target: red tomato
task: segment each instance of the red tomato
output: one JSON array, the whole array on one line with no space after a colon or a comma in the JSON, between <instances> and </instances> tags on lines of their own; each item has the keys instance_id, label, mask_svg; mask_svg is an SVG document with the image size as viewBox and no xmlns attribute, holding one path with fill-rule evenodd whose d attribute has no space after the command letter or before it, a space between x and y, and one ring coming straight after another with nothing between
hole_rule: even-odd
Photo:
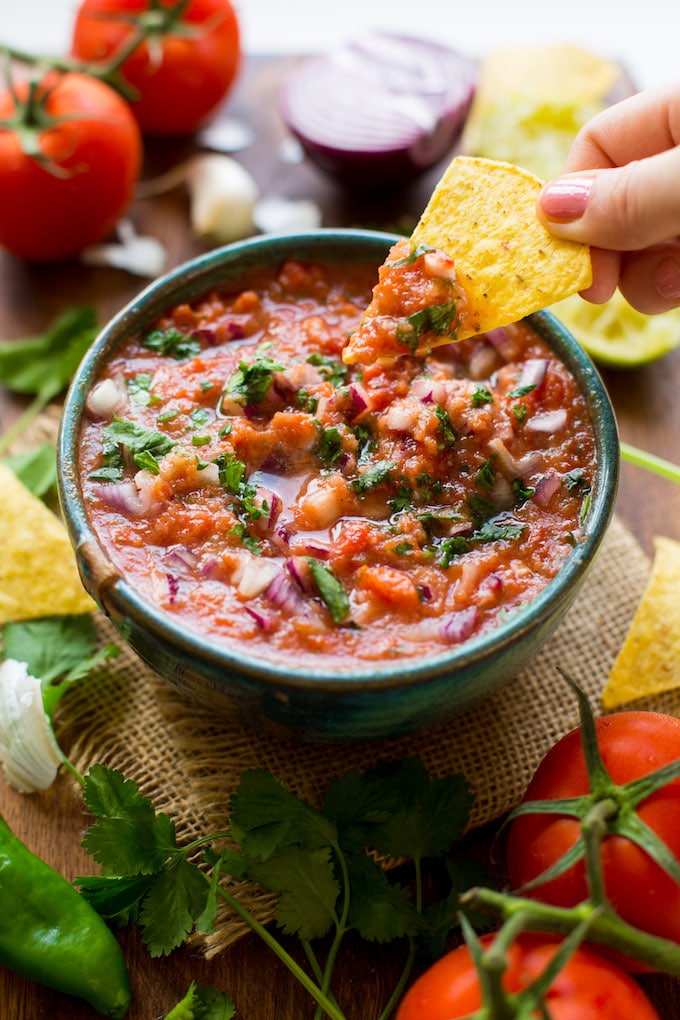
<instances>
[{"instance_id":1,"label":"red tomato","mask_svg":"<svg viewBox=\"0 0 680 1020\"><path fill-rule=\"evenodd\" d=\"M641 849L625 837L609 834L603 841L601 855L606 891L615 910L632 925L680 943L680 886ZM621 712L596 719L598 744L605 767L615 782L621 784L645 775L680 757L680 719L653 712ZM517 817L510 826L507 848L507 865L511 884L516 889L541 874L571 847L579 835L579 821L568 816L532 814ZM550 799L577 796L589 791L579 731L573 731L558 741L541 762L525 794L525 800ZM643 800L637 810L638 815L670 849L677 859L680 855L680 782L678 778ZM549 903L568 907L584 900L587 894L584 865L580 860L560 877L536 887L526 894Z\"/></svg>"},{"instance_id":2,"label":"red tomato","mask_svg":"<svg viewBox=\"0 0 680 1020\"><path fill-rule=\"evenodd\" d=\"M49 72L41 82L38 91L45 98L41 108L52 123L37 129L37 142L42 161L24 152L20 131L7 122L17 116L15 98L8 89L0 94L0 156L0 244L29 261L54 261L69 258L108 233L131 202L142 159L142 145L139 130L127 103L110 87L86 75ZM16 84L15 91L21 102L28 94L27 82Z\"/></svg>"},{"instance_id":3,"label":"red tomato","mask_svg":"<svg viewBox=\"0 0 680 1020\"><path fill-rule=\"evenodd\" d=\"M139 16L140 21L155 19L160 25L165 9L171 14L179 6L186 8L169 27L162 27L148 40L136 47L120 69L122 76L139 94L130 104L144 134L159 136L177 136L189 134L209 118L226 95L238 72L241 57L239 25L230 0L191 0L186 4L173 0L161 0L152 6L149 0L83 0L77 13L72 40L72 55L79 60L97 63L106 62L129 42L135 29L130 16Z\"/></svg>"},{"instance_id":4,"label":"red tomato","mask_svg":"<svg viewBox=\"0 0 680 1020\"><path fill-rule=\"evenodd\" d=\"M657 1013L640 988L631 977L612 963L587 948L581 947L572 954L549 989L545 1000L548 1016L553 1020L659 1020ZM477 972L468 947L463 945L444 956L415 981L404 997L396 1015L396 1020L453 1020L471 1015L483 1005ZM543 972L556 950L558 943L546 936L525 935L518 938L508 951L508 966L502 982L508 992L516 993L525 988ZM483 937L482 943L487 946L493 937Z\"/></svg>"}]
</instances>

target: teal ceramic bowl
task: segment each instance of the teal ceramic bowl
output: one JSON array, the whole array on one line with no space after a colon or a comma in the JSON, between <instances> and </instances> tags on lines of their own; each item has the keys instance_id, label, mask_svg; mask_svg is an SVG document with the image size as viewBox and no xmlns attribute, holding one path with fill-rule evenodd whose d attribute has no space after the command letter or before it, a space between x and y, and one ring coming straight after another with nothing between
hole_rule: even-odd
<instances>
[{"instance_id":1,"label":"teal ceramic bowl","mask_svg":"<svg viewBox=\"0 0 680 1020\"><path fill-rule=\"evenodd\" d=\"M146 288L105 327L82 362L68 394L62 418L58 451L60 499L84 585L124 639L155 671L190 698L219 710L242 710L245 720L265 721L307 741L365 740L392 736L429 727L466 710L513 679L550 636L574 602L603 539L612 514L618 479L619 448L615 417L599 375L574 338L548 313L533 314L528 321L572 372L585 396L596 435L599 469L583 539L548 586L524 608L491 631L429 659L363 666L341 674L256 659L244 652L216 645L141 597L117 571L88 522L78 471L79 434L87 396L107 359L128 339L151 325L165 310L251 269L280 262L283 258L360 260L379 267L396 236L371 231L331 229L296 235L262 236L210 252L170 272Z\"/></svg>"}]
</instances>

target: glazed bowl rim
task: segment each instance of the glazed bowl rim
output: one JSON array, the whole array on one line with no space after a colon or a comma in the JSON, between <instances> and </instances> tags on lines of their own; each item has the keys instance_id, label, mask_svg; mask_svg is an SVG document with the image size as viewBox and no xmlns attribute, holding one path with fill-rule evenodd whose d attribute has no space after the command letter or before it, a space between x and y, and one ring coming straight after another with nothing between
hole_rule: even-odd
<instances>
[{"instance_id":1,"label":"glazed bowl rim","mask_svg":"<svg viewBox=\"0 0 680 1020\"><path fill-rule=\"evenodd\" d=\"M426 658L397 659L387 664L371 661L350 671L312 667L251 656L245 649L220 644L186 627L176 618L149 603L117 571L87 520L77 469L77 440L86 397L104 362L127 339L184 297L197 297L217 284L214 273L239 261L244 254L253 260L250 268L271 264L307 246L315 253L299 257L334 258L329 249L349 242L351 246L385 247L382 255L401 235L382 231L354 228L321 228L310 231L260 235L217 248L184 262L147 285L103 327L80 364L66 396L58 436L58 486L63 515L76 550L94 547L110 568L106 603L119 615L134 620L138 628L160 640L199 670L201 661L229 675L233 671L259 685L300 690L312 686L325 692L376 691L407 687L457 671L466 672L499 656L549 621L577 593L603 539L612 516L619 475L618 434L614 412L598 371L569 331L549 311L536 312L525 319L551 347L556 339L556 354L574 374L587 405L596 436L598 475L582 538L549 583L525 605L487 632ZM99 604L97 590L90 592Z\"/></svg>"}]
</instances>

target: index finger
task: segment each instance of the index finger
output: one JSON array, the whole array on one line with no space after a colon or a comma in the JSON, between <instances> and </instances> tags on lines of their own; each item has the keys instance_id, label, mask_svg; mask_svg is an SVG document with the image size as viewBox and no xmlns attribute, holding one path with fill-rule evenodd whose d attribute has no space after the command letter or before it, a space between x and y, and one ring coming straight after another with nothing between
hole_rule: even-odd
<instances>
[{"instance_id":1,"label":"index finger","mask_svg":"<svg viewBox=\"0 0 680 1020\"><path fill-rule=\"evenodd\" d=\"M662 85L637 94L610 107L594 117L578 134L570 150L563 172L567 173L587 169L619 167L673 148L680 144L680 81Z\"/></svg>"}]
</instances>

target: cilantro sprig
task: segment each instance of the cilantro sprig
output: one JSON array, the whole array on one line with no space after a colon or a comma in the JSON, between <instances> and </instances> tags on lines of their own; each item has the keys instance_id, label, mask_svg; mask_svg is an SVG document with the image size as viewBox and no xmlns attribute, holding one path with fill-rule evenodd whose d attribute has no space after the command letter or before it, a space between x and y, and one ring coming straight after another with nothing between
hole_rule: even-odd
<instances>
[{"instance_id":1,"label":"cilantro sprig","mask_svg":"<svg viewBox=\"0 0 680 1020\"><path fill-rule=\"evenodd\" d=\"M101 867L101 875L75 879L83 894L101 914L113 922L138 925L152 957L167 955L194 931L212 931L219 899L240 915L298 979L331 1020L346 1020L332 987L333 968L344 938L350 933L372 942L405 941L403 972L379 1019L389 1018L409 976L419 943L441 952L450 929L458 923L456 907L460 893L480 878L477 865L469 865L454 852L467 823L472 801L469 785L462 776L431 777L420 760L412 758L397 762L383 762L363 774L354 769L328 785L319 809L296 796L270 772L261 768L245 771L230 798L230 829L180 846L173 821L121 773L97 763L85 778L84 798L95 819L85 835L84 846ZM273 932L258 922L230 890L229 878L239 882L248 878L276 895L275 919L279 929L302 940L310 967L310 974L285 950ZM426 903L422 868L428 859L445 860L449 886L442 900ZM414 881L406 884L392 877L392 864L406 859L410 859ZM231 1005L225 997L207 998L224 1012L195 1014L213 1020L229 1020ZM312 943L320 938L330 942L322 963Z\"/></svg>"}]
</instances>

